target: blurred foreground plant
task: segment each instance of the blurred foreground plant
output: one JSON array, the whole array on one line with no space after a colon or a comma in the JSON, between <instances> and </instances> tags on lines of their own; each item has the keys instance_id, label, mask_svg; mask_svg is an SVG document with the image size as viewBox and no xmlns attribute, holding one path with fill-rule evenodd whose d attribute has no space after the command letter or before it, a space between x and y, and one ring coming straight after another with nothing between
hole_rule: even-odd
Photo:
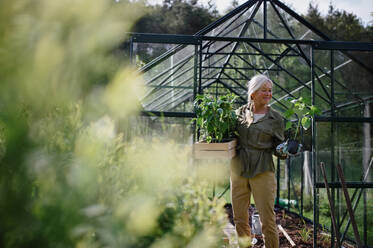
<instances>
[{"instance_id":1,"label":"blurred foreground plant","mask_svg":"<svg viewBox=\"0 0 373 248\"><path fill-rule=\"evenodd\" d=\"M36 0L10 1L0 1L0 203L0 247L176 247L189 246L218 247L221 240L221 226L225 220L221 203L207 198L203 179L194 177L188 161L188 151L169 142L160 141L146 142L141 138L126 142L117 130L116 122L127 118L139 109L138 96L143 93L142 78L117 57L115 51L125 38L124 34L141 13L141 4L125 1L98 0L93 2L86 0L64 0L58 1Z\"/></svg>"}]
</instances>

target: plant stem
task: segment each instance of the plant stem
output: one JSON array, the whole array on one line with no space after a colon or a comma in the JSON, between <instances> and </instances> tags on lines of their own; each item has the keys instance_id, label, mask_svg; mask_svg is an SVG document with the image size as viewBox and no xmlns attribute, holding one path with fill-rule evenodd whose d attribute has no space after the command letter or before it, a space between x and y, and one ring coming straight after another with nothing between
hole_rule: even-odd
<instances>
[{"instance_id":1,"label":"plant stem","mask_svg":"<svg viewBox=\"0 0 373 248\"><path fill-rule=\"evenodd\" d=\"M294 138L295 141L296 139L300 125L301 120L299 117L298 122L296 129L296 132Z\"/></svg>"}]
</instances>

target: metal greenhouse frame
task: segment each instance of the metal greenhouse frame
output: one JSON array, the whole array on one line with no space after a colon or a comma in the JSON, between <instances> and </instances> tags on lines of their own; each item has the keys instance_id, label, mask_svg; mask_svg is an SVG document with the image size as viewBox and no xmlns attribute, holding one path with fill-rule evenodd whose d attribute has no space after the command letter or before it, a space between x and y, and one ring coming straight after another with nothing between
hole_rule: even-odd
<instances>
[{"instance_id":1,"label":"metal greenhouse frame","mask_svg":"<svg viewBox=\"0 0 373 248\"><path fill-rule=\"evenodd\" d=\"M346 198L347 205L355 200L354 210L364 192L363 211L362 240L349 238L359 245L368 247L367 229L367 206L366 191L373 188L373 180L365 180L373 175L369 168L369 162L372 155L370 125L373 121L369 107L373 100L373 66L366 64L366 58L373 55L373 43L333 41L295 12L278 0L250 0L193 35L176 35L131 33L130 38L130 56L133 63L137 63L138 47L147 43L149 55L155 52L151 44L163 44L167 51L163 52L141 68L148 90L141 100L144 116L158 116L182 118L191 118L195 116L192 103L197 94L210 94L217 95L231 92L239 96L239 104L247 103L247 81L257 73L268 74L274 83L273 101L270 105L280 112L285 112L289 106L286 100L288 96L309 98L312 104L322 109L322 114L313 118L311 133L302 133L302 139L310 139L310 165L313 175L305 175L304 165L301 170L300 208L296 209L299 215L305 218L304 211L304 186L308 176L312 184L313 218L314 232L313 247L317 247L317 232L319 225L319 205L320 191L330 187L332 205L338 205L339 209L331 212L332 217L336 215L337 232L332 227L332 247L335 235L342 231L346 215L341 194L343 186L355 190L351 200ZM339 165L343 164L343 148L342 133L347 130L363 131L362 166L355 166L360 163L360 156L349 156L354 171L363 175L358 181L354 175L348 175L345 185L336 175ZM300 157L288 159L285 164L277 160L277 205L281 195L280 175L282 170L287 171L287 198L290 203L291 194L298 198L291 175L299 164L304 164L309 155L305 153ZM325 162L328 167L327 184L320 175L319 165ZM341 239L346 239L348 224ZM350 74L357 71L359 75L355 77ZM287 209L292 208L288 202ZM358 85L355 80L361 80Z\"/></svg>"}]
</instances>

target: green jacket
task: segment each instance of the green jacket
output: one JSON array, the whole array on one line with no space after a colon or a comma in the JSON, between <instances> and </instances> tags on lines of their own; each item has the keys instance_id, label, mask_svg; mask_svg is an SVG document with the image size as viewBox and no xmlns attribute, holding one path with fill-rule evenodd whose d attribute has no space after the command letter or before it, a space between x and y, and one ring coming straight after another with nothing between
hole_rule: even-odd
<instances>
[{"instance_id":1,"label":"green jacket","mask_svg":"<svg viewBox=\"0 0 373 248\"><path fill-rule=\"evenodd\" d=\"M251 178L265 171L275 171L272 155L275 151L276 146L284 141L284 124L282 116L276 111L270 108L266 115L255 123L253 123L253 114L249 109L248 105L244 105L235 111L238 118L237 128L239 145L238 150L238 156L236 156L233 162L236 162L236 173L247 178Z\"/></svg>"}]
</instances>

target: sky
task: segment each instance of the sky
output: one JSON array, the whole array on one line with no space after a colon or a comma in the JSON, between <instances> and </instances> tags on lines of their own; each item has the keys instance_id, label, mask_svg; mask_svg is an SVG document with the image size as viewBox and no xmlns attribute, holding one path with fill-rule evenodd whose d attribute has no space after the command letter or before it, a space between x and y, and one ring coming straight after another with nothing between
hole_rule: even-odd
<instances>
[{"instance_id":1,"label":"sky","mask_svg":"<svg viewBox=\"0 0 373 248\"><path fill-rule=\"evenodd\" d=\"M370 15L373 11L373 0L311 0L314 3L318 5L320 12L324 15L327 13L329 4L331 1L336 9L345 10L350 13L357 15L361 19L363 24L366 25L371 21L373 21L373 17ZM284 0L280 0L292 9L301 14L305 14L308 8L310 0ZM213 0L218 10L221 14L226 13L227 7L228 9L232 1L233 0ZM161 3L163 0L148 0L149 3ZM207 5L208 0L200 0L198 1L206 5ZM238 0L240 5L248 0Z\"/></svg>"}]
</instances>

